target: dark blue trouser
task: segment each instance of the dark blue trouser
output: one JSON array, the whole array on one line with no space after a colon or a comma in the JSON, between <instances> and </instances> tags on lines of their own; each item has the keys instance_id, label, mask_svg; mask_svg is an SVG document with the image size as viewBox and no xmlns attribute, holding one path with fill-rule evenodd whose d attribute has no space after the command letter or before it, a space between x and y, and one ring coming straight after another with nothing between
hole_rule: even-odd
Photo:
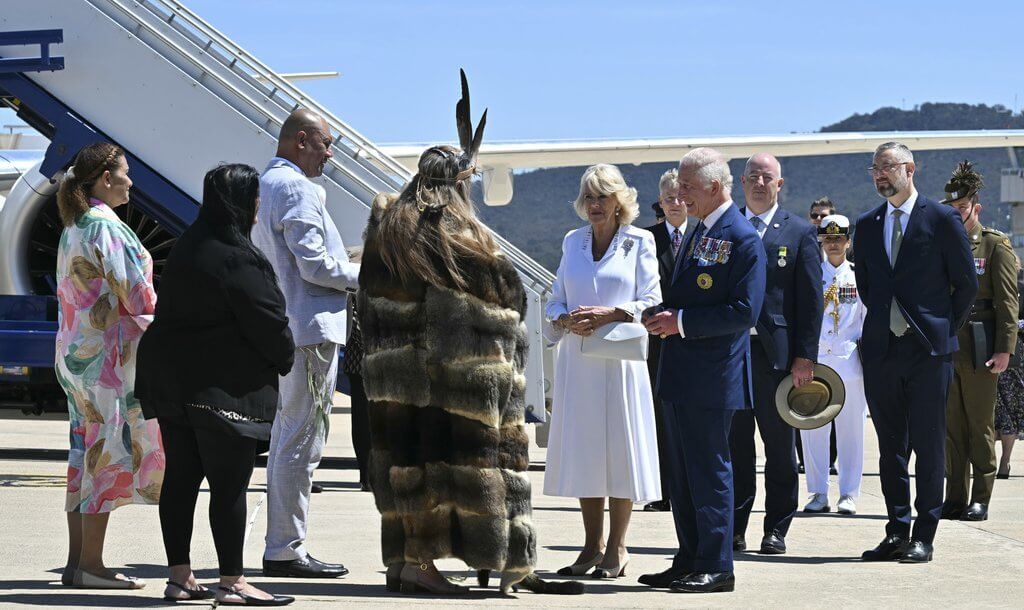
<instances>
[{"instance_id":1,"label":"dark blue trouser","mask_svg":"<svg viewBox=\"0 0 1024 610\"><path fill-rule=\"evenodd\" d=\"M733 493L732 470L729 449L729 432L734 411L728 410L705 410L688 408L682 403L662 401L662 410L672 471L671 486L672 508L679 548L673 562L673 569L685 572L733 572Z\"/></svg>"},{"instance_id":2,"label":"dark blue trouser","mask_svg":"<svg viewBox=\"0 0 1024 610\"><path fill-rule=\"evenodd\" d=\"M795 456L795 430L779 416L775 401L776 388L789 372L775 370L760 341L751 339L751 365L753 377L753 410L736 411L730 435L730 444L734 467L735 495L735 533L745 534L756 495L755 423L764 445L765 457L764 479L765 483L765 517L763 527L764 534L775 532L784 538L787 534L798 506L799 478Z\"/></svg>"},{"instance_id":3,"label":"dark blue trouser","mask_svg":"<svg viewBox=\"0 0 1024 610\"><path fill-rule=\"evenodd\" d=\"M880 481L888 512L887 534L911 537L911 498L908 468L911 448L915 454L916 499L917 519L913 528L912 539L928 543L933 541L942 509L944 485L946 404L953 371L951 356L932 356L910 331L900 339L890 335L889 347L884 357L864 365L864 382L869 411L878 436Z\"/></svg>"}]
</instances>

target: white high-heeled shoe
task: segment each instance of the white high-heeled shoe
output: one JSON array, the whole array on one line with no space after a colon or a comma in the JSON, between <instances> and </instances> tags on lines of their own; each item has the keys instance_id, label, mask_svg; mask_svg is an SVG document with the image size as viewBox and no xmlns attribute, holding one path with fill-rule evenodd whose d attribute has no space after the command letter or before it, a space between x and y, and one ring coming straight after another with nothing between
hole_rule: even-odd
<instances>
[{"instance_id":1,"label":"white high-heeled shoe","mask_svg":"<svg viewBox=\"0 0 1024 610\"><path fill-rule=\"evenodd\" d=\"M561 576L580 576L584 575L592 568L593 568L602 562L604 558L604 552L598 552L587 562L564 567L558 570L557 574Z\"/></svg>"}]
</instances>

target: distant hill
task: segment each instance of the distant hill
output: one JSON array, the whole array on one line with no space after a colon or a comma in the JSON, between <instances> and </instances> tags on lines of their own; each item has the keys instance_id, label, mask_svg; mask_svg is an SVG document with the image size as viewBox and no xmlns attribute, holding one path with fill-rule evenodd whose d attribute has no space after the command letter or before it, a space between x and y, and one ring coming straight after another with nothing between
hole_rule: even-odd
<instances>
[{"instance_id":1,"label":"distant hill","mask_svg":"<svg viewBox=\"0 0 1024 610\"><path fill-rule=\"evenodd\" d=\"M568 230L583 225L570 205L577 195L584 167L531 170L515 176L513 201L501 207L478 206L480 214L486 223L553 272L560 258L561 239ZM783 174L786 181L780 196L780 203L793 213L804 215L811 201L826 194L838 204L841 212L853 218L881 202L866 169L871 163L871 154L865 153L782 158ZM839 122L822 128L822 132L851 131L896 131L1024 128L1024 115L1016 114L1001 106L927 103L913 109L882 108L869 114L856 114ZM1008 207L998 203L1000 170L1010 164L1005 148L915 152L917 168L915 183L920 193L940 200L949 174L958 162L965 158L972 160L985 177L987 186L983 194L982 223L1003 230L1009 229ZM654 217L649 205L657 199L657 185L661 174L675 165L673 163L620 166L628 183L638 189L642 214L635 224L642 227L652 224ZM739 178L745 159L730 162L735 182L733 199L742 206L744 198ZM478 192L475 201L483 200Z\"/></svg>"}]
</instances>

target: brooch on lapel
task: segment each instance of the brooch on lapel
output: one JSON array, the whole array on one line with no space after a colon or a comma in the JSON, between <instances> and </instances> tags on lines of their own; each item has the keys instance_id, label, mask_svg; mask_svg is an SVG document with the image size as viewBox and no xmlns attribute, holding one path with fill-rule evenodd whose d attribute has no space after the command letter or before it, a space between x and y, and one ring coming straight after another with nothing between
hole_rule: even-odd
<instances>
[{"instance_id":1,"label":"brooch on lapel","mask_svg":"<svg viewBox=\"0 0 1024 610\"><path fill-rule=\"evenodd\" d=\"M787 264L787 258L788 250L786 246L780 246L778 249L778 259L777 263L779 267L785 267Z\"/></svg>"},{"instance_id":2,"label":"brooch on lapel","mask_svg":"<svg viewBox=\"0 0 1024 610\"><path fill-rule=\"evenodd\" d=\"M713 284L713 280L709 273L701 273L697 278L697 285L702 289L706 290L711 288Z\"/></svg>"},{"instance_id":3,"label":"brooch on lapel","mask_svg":"<svg viewBox=\"0 0 1024 610\"><path fill-rule=\"evenodd\" d=\"M623 244L623 254L624 258L628 256L630 251L633 247L634 243L632 239L627 239Z\"/></svg>"},{"instance_id":4,"label":"brooch on lapel","mask_svg":"<svg viewBox=\"0 0 1024 610\"><path fill-rule=\"evenodd\" d=\"M974 261L977 275L981 276L985 274L987 258L974 258Z\"/></svg>"}]
</instances>

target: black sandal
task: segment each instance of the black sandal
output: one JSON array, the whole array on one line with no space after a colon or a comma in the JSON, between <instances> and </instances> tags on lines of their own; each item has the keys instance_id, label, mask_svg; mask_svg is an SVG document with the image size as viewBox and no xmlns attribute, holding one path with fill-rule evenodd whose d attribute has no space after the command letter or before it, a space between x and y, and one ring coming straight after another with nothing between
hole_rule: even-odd
<instances>
[{"instance_id":1,"label":"black sandal","mask_svg":"<svg viewBox=\"0 0 1024 610\"><path fill-rule=\"evenodd\" d=\"M237 602L226 600L219 601L219 605L248 606L262 606L266 607L273 606L282 606L290 604L295 601L295 597L273 594L272 599L263 599L251 596L236 590L232 587L219 586L218 588L226 594L240 597L243 601Z\"/></svg>"},{"instance_id":2,"label":"black sandal","mask_svg":"<svg viewBox=\"0 0 1024 610\"><path fill-rule=\"evenodd\" d=\"M164 594L164 600L175 602L182 601L207 600L215 597L215 592L207 588L193 589L189 589L178 583L168 580L166 584L179 590L185 593L188 597L180 598Z\"/></svg>"}]
</instances>

